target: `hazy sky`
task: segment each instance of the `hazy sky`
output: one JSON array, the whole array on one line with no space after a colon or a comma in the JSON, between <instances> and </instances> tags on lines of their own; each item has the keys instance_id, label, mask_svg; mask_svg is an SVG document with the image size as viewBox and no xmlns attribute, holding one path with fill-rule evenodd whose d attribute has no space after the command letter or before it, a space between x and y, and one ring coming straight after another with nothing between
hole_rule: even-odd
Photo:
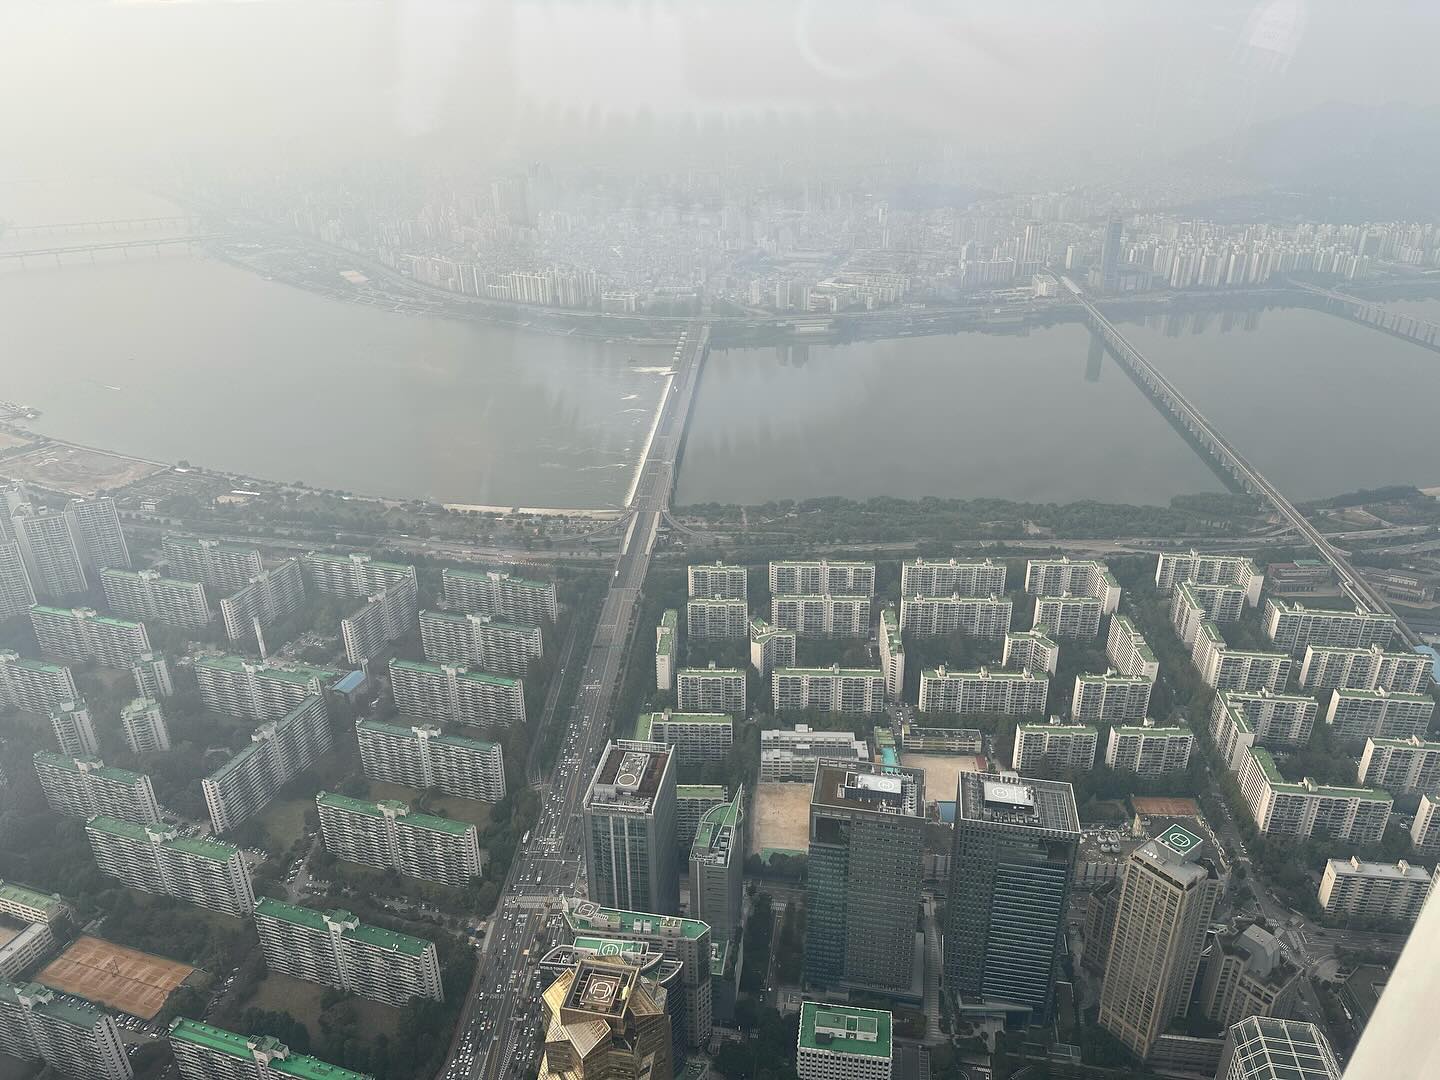
<instances>
[{"instance_id":1,"label":"hazy sky","mask_svg":"<svg viewBox=\"0 0 1440 1080\"><path fill-rule=\"evenodd\" d=\"M786 117L791 125L822 111L918 128L982 155L1065 155L1079 171L1168 154L1241 125L1327 101L1440 103L1432 46L1440 36L1440 5L1430 0L1037 0L884 0L673 0L666 2L538 0L2 0L0 12L0 175L34 175L76 152L124 162L181 147L283 153L320 148L384 150L418 136L471 152L536 154L545 143L583 144L576 131L604 131L604 120L758 126Z\"/></svg>"}]
</instances>

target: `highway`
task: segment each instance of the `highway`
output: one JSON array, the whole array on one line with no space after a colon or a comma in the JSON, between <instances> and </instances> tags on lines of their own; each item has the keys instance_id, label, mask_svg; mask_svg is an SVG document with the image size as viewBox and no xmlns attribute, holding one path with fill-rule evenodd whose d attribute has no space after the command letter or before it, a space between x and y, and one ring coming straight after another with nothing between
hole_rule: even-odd
<instances>
[{"instance_id":1,"label":"highway","mask_svg":"<svg viewBox=\"0 0 1440 1080\"><path fill-rule=\"evenodd\" d=\"M446 1062L439 1075L442 1080L486 1080L522 1076L538 1058L540 1009L534 1001L536 961L558 926L558 899L583 893L582 799L610 730L611 713L620 684L625 651L636 630L634 622L658 530L668 510L679 450L709 339L709 327L696 322L685 329L676 348L675 369L632 498L628 528L599 617L556 767L541 791L541 811L527 841L517 851L477 963L476 973Z\"/></svg>"},{"instance_id":2,"label":"highway","mask_svg":"<svg viewBox=\"0 0 1440 1080\"><path fill-rule=\"evenodd\" d=\"M1117 357L1157 394L1166 408L1198 438L1223 466L1246 490L1261 496L1329 563L1345 591L1373 611L1384 612L1396 617L1397 632L1410 647L1421 640L1395 613L1388 601L1352 568L1345 556L1212 426L1206 417L1117 330L1073 280L1061 276L1062 283L1084 307L1093 325L1115 351Z\"/></svg>"}]
</instances>

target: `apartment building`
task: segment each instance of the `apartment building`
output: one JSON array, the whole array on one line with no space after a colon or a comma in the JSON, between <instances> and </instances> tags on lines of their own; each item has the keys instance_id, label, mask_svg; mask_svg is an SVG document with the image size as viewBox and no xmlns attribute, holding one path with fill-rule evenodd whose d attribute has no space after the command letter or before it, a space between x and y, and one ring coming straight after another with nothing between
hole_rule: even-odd
<instances>
[{"instance_id":1,"label":"apartment building","mask_svg":"<svg viewBox=\"0 0 1440 1080\"><path fill-rule=\"evenodd\" d=\"M1048 697L1049 679L1029 670L1018 672L992 670L986 667L975 670L953 671L942 666L921 672L919 710L923 713L991 713L1017 716L1044 713Z\"/></svg>"},{"instance_id":2,"label":"apartment building","mask_svg":"<svg viewBox=\"0 0 1440 1080\"><path fill-rule=\"evenodd\" d=\"M323 985L398 1008L417 998L444 1001L436 945L424 939L362 923L354 914L343 910L321 911L262 897L255 906L254 921L268 970Z\"/></svg>"},{"instance_id":3,"label":"apartment building","mask_svg":"<svg viewBox=\"0 0 1440 1080\"><path fill-rule=\"evenodd\" d=\"M832 713L865 714L883 712L886 700L886 680L882 669L843 669L837 664L827 668L790 668L777 670L772 675L772 704L776 713L809 709Z\"/></svg>"},{"instance_id":4,"label":"apartment building","mask_svg":"<svg viewBox=\"0 0 1440 1080\"><path fill-rule=\"evenodd\" d=\"M0 506L0 622L21 616L36 602L36 595L19 544L5 540L3 506Z\"/></svg>"},{"instance_id":5,"label":"apartment building","mask_svg":"<svg viewBox=\"0 0 1440 1080\"><path fill-rule=\"evenodd\" d=\"M1207 1019L1224 1028L1253 1016L1289 1015L1299 994L1300 969L1287 955L1275 935L1255 924L1210 932L1198 1000L1201 1011Z\"/></svg>"},{"instance_id":6,"label":"apartment building","mask_svg":"<svg viewBox=\"0 0 1440 1080\"><path fill-rule=\"evenodd\" d=\"M772 561L769 565L768 584L771 595L811 595L816 594L873 596L875 589L875 566L874 562L821 560L815 561Z\"/></svg>"},{"instance_id":7,"label":"apartment building","mask_svg":"<svg viewBox=\"0 0 1440 1080\"><path fill-rule=\"evenodd\" d=\"M534 625L554 621L559 611L554 583L523 579L500 571L469 571L446 568L442 572L443 599L446 606L466 613L488 615L511 622Z\"/></svg>"},{"instance_id":8,"label":"apartment building","mask_svg":"<svg viewBox=\"0 0 1440 1080\"><path fill-rule=\"evenodd\" d=\"M1076 723L1095 725L1140 724L1147 716L1153 683L1142 675L1125 675L1112 670L1101 674L1081 674L1076 677L1071 704L1071 716Z\"/></svg>"},{"instance_id":9,"label":"apartment building","mask_svg":"<svg viewBox=\"0 0 1440 1080\"><path fill-rule=\"evenodd\" d=\"M1412 694L1424 692L1430 684L1432 660L1422 653L1390 653L1378 646L1359 649L1326 647L1311 645L1306 648L1299 674L1300 685L1312 690L1344 689L1385 690L1392 692Z\"/></svg>"},{"instance_id":10,"label":"apartment building","mask_svg":"<svg viewBox=\"0 0 1440 1080\"><path fill-rule=\"evenodd\" d=\"M1023 631L1005 633L1001 667L1011 670L1029 670L1054 675L1058 665L1059 645L1042 631Z\"/></svg>"},{"instance_id":11,"label":"apartment building","mask_svg":"<svg viewBox=\"0 0 1440 1080\"><path fill-rule=\"evenodd\" d=\"M238 655L199 655L193 659L193 669L202 701L208 709L234 716L264 722L281 718L310 697L322 697L341 675L338 670L295 663L255 662Z\"/></svg>"},{"instance_id":12,"label":"apartment building","mask_svg":"<svg viewBox=\"0 0 1440 1080\"><path fill-rule=\"evenodd\" d=\"M476 827L471 824L416 812L399 801L369 802L322 791L315 797L321 825L321 838L327 850L339 858L407 876L460 888L467 886L484 869Z\"/></svg>"},{"instance_id":13,"label":"apartment building","mask_svg":"<svg viewBox=\"0 0 1440 1080\"><path fill-rule=\"evenodd\" d=\"M497 803L507 792L501 744L444 734L435 726L403 726L363 718L355 724L363 772L370 779L422 789L436 789L448 795Z\"/></svg>"},{"instance_id":14,"label":"apartment building","mask_svg":"<svg viewBox=\"0 0 1440 1080\"><path fill-rule=\"evenodd\" d=\"M1264 574L1259 571L1252 560L1243 556L1208 554L1202 554L1192 549L1188 552L1161 553L1158 558L1155 580L1156 590L1163 595L1170 595L1177 585L1187 582L1203 586L1210 585L1236 586L1243 590L1245 604L1252 608L1258 606L1264 581Z\"/></svg>"},{"instance_id":15,"label":"apartment building","mask_svg":"<svg viewBox=\"0 0 1440 1080\"><path fill-rule=\"evenodd\" d=\"M899 701L903 693L905 681L905 652L897 612L893 606L887 606L881 609L877 641L880 663L885 679L887 695L894 701Z\"/></svg>"},{"instance_id":16,"label":"apartment building","mask_svg":"<svg viewBox=\"0 0 1440 1080\"><path fill-rule=\"evenodd\" d=\"M1245 606L1245 594L1239 587L1211 585L1203 586L1185 582L1177 586L1172 595L1170 614L1172 626L1184 644L1192 645L1202 623L1208 620L1217 623L1233 623L1239 620Z\"/></svg>"},{"instance_id":17,"label":"apartment building","mask_svg":"<svg viewBox=\"0 0 1440 1080\"><path fill-rule=\"evenodd\" d=\"M41 651L77 663L93 662L106 667L128 668L143 654L151 651L148 635L142 623L97 614L93 609L83 608L68 609L36 605L30 609L31 620Z\"/></svg>"},{"instance_id":18,"label":"apartment building","mask_svg":"<svg viewBox=\"0 0 1440 1080\"><path fill-rule=\"evenodd\" d=\"M138 695L143 698L157 699L172 696L174 689L167 660L162 654L154 652L143 653L130 667Z\"/></svg>"},{"instance_id":19,"label":"apartment building","mask_svg":"<svg viewBox=\"0 0 1440 1080\"><path fill-rule=\"evenodd\" d=\"M1404 739L1368 738L1357 768L1357 780L1362 786L1382 789L1392 793L1424 792L1429 793L1440 791L1440 742L1425 742L1416 735Z\"/></svg>"},{"instance_id":20,"label":"apartment building","mask_svg":"<svg viewBox=\"0 0 1440 1080\"><path fill-rule=\"evenodd\" d=\"M176 1018L170 1025L168 1040L181 1080L374 1080L373 1076L342 1068L290 1050L288 1046L271 1036L237 1034L206 1023L185 1018Z\"/></svg>"},{"instance_id":21,"label":"apartment building","mask_svg":"<svg viewBox=\"0 0 1440 1080\"><path fill-rule=\"evenodd\" d=\"M1053 638L1084 640L1099 636L1103 608L1102 602L1096 598L1081 596L1037 597L1032 625L1033 630L1042 631Z\"/></svg>"},{"instance_id":22,"label":"apartment building","mask_svg":"<svg viewBox=\"0 0 1440 1080\"><path fill-rule=\"evenodd\" d=\"M14 508L9 523L29 581L37 595L56 601L88 591L90 583L80 545L70 520L64 513L42 509L26 503Z\"/></svg>"},{"instance_id":23,"label":"apartment building","mask_svg":"<svg viewBox=\"0 0 1440 1080\"><path fill-rule=\"evenodd\" d=\"M1423 866L1414 866L1403 860L1395 864L1362 861L1354 855L1348 859L1328 859L1318 892L1320 907L1330 915L1392 920L1411 923L1418 917L1432 887L1431 875Z\"/></svg>"},{"instance_id":24,"label":"apartment building","mask_svg":"<svg viewBox=\"0 0 1440 1080\"><path fill-rule=\"evenodd\" d=\"M288 618L300 610L305 602L304 579L299 559L291 558L267 570L261 570L230 595L220 601L220 612L229 641L247 641L254 638L257 624L262 629Z\"/></svg>"},{"instance_id":25,"label":"apartment building","mask_svg":"<svg viewBox=\"0 0 1440 1080\"><path fill-rule=\"evenodd\" d=\"M693 597L688 600L686 609L687 615L686 632L691 641L744 640L747 636L749 621L747 602L742 599L728 599L722 596L710 597Z\"/></svg>"},{"instance_id":26,"label":"apartment building","mask_svg":"<svg viewBox=\"0 0 1440 1080\"><path fill-rule=\"evenodd\" d=\"M79 700L80 694L72 672L67 666L22 657L12 651L0 651L0 706L44 714L63 703Z\"/></svg>"},{"instance_id":27,"label":"apartment building","mask_svg":"<svg viewBox=\"0 0 1440 1080\"><path fill-rule=\"evenodd\" d=\"M1303 604L1272 597L1266 600L1262 617L1263 630L1275 646L1297 657L1303 656L1308 646L1314 646L1360 649L1378 646L1383 650L1389 646L1395 631L1396 620L1393 615L1358 608L1354 611L1308 608Z\"/></svg>"},{"instance_id":28,"label":"apartment building","mask_svg":"<svg viewBox=\"0 0 1440 1080\"><path fill-rule=\"evenodd\" d=\"M1119 584L1103 562L1092 560L1070 560L1067 556L1059 559L1032 559L1027 563L1025 591L1033 596L1050 598L1089 597L1099 601L1102 615L1112 615L1118 608L1121 592Z\"/></svg>"},{"instance_id":29,"label":"apartment building","mask_svg":"<svg viewBox=\"0 0 1440 1080\"><path fill-rule=\"evenodd\" d=\"M1422 795L1410 832L1415 851L1420 855L1429 856L1440 854L1440 795L1434 794Z\"/></svg>"},{"instance_id":30,"label":"apartment building","mask_svg":"<svg viewBox=\"0 0 1440 1080\"><path fill-rule=\"evenodd\" d=\"M1193 731L1184 725L1159 725L1148 718L1138 725L1118 725L1110 729L1105 758L1105 765L1114 770L1134 773L1144 776L1157 776L1181 772L1187 770L1193 743Z\"/></svg>"},{"instance_id":31,"label":"apartment building","mask_svg":"<svg viewBox=\"0 0 1440 1080\"><path fill-rule=\"evenodd\" d=\"M169 534L162 538L162 554L171 576L202 583L220 594L228 594L240 589L264 571L264 563L259 548L225 541Z\"/></svg>"},{"instance_id":32,"label":"apartment building","mask_svg":"<svg viewBox=\"0 0 1440 1080\"><path fill-rule=\"evenodd\" d=\"M712 564L693 564L688 567L688 597L717 597L726 599L748 601L748 569L740 565L728 565L717 561Z\"/></svg>"},{"instance_id":33,"label":"apartment building","mask_svg":"<svg viewBox=\"0 0 1440 1080\"><path fill-rule=\"evenodd\" d=\"M1392 693L1384 690L1362 690L1341 688L1332 691L1324 720L1336 735L1347 739L1374 738L1402 739L1427 733L1436 702L1428 695Z\"/></svg>"},{"instance_id":34,"label":"apartment building","mask_svg":"<svg viewBox=\"0 0 1440 1080\"><path fill-rule=\"evenodd\" d=\"M1267 835L1292 836L1303 839L1313 836L1358 844L1377 843L1383 835L1393 801L1387 792L1375 789L1321 785L1308 777L1298 783L1286 782L1276 767L1268 750L1256 746L1247 753L1239 771L1238 782L1257 828Z\"/></svg>"},{"instance_id":35,"label":"apartment building","mask_svg":"<svg viewBox=\"0 0 1440 1080\"><path fill-rule=\"evenodd\" d=\"M397 709L402 715L428 721L441 721L488 729L503 728L524 723L526 718L523 680L511 677L471 671L457 665L410 661L395 658L389 662L391 687Z\"/></svg>"},{"instance_id":36,"label":"apartment building","mask_svg":"<svg viewBox=\"0 0 1440 1080\"><path fill-rule=\"evenodd\" d=\"M323 697L309 696L277 720L265 722L251 734L251 743L200 782L213 829L216 834L231 830L264 810L284 786L310 768L332 745L328 714Z\"/></svg>"},{"instance_id":37,"label":"apartment building","mask_svg":"<svg viewBox=\"0 0 1440 1080\"><path fill-rule=\"evenodd\" d=\"M940 597L927 597L907 594L902 596L900 607L900 627L903 632L921 636L944 636L954 633L985 639L999 639L1009 630L1013 615L1013 601L999 594L986 597L963 597L958 594Z\"/></svg>"},{"instance_id":38,"label":"apartment building","mask_svg":"<svg viewBox=\"0 0 1440 1080\"><path fill-rule=\"evenodd\" d=\"M134 1074L115 1020L100 1009L36 983L17 983L0 981L0 1052L25 1061L42 1061L49 1071L75 1080L129 1080Z\"/></svg>"},{"instance_id":39,"label":"apartment building","mask_svg":"<svg viewBox=\"0 0 1440 1080\"><path fill-rule=\"evenodd\" d=\"M238 847L218 841L180 836L174 828L156 825L144 826L101 815L88 820L85 830L100 871L131 888L158 895L168 896L240 919L248 918L253 910L255 900L246 864Z\"/></svg>"},{"instance_id":40,"label":"apartment building","mask_svg":"<svg viewBox=\"0 0 1440 1080\"><path fill-rule=\"evenodd\" d=\"M92 756L99 753L99 743L88 707L83 700L62 703L51 710L49 716L52 731L63 753L74 756Z\"/></svg>"},{"instance_id":41,"label":"apartment building","mask_svg":"<svg viewBox=\"0 0 1440 1080\"><path fill-rule=\"evenodd\" d=\"M213 616L203 585L197 582L162 577L157 571L149 569L136 571L108 568L99 572L107 604L117 615L136 620L147 619L171 625L194 628L206 626Z\"/></svg>"},{"instance_id":42,"label":"apartment building","mask_svg":"<svg viewBox=\"0 0 1440 1080\"><path fill-rule=\"evenodd\" d=\"M718 668L712 661L707 668L687 668L678 670L676 677L677 710L686 713L725 713L743 717L746 712L746 677L743 670L736 668Z\"/></svg>"},{"instance_id":43,"label":"apartment building","mask_svg":"<svg viewBox=\"0 0 1440 1080\"><path fill-rule=\"evenodd\" d=\"M673 749L676 764L680 766L698 766L723 760L733 746L733 721L729 715L720 713L683 713L666 711L642 714L637 718L633 737L635 741L656 743Z\"/></svg>"},{"instance_id":44,"label":"apartment building","mask_svg":"<svg viewBox=\"0 0 1440 1080\"><path fill-rule=\"evenodd\" d=\"M656 628L656 689L668 691L674 688L674 683L678 651L678 610L667 608ZM755 650L752 637L752 659Z\"/></svg>"},{"instance_id":45,"label":"apartment building","mask_svg":"<svg viewBox=\"0 0 1440 1080\"><path fill-rule=\"evenodd\" d=\"M170 749L168 729L161 706L156 700L138 697L122 708L120 715L120 725L122 736L128 749L135 754L155 753Z\"/></svg>"},{"instance_id":46,"label":"apartment building","mask_svg":"<svg viewBox=\"0 0 1440 1080\"><path fill-rule=\"evenodd\" d=\"M86 819L96 815L105 815L139 825L149 825L160 821L160 809L149 777L129 770L107 767L101 759L93 757L77 757L38 750L33 756L35 772L46 801L53 810L64 815Z\"/></svg>"},{"instance_id":47,"label":"apartment building","mask_svg":"<svg viewBox=\"0 0 1440 1080\"><path fill-rule=\"evenodd\" d=\"M820 594L799 595L779 594L771 597L771 623L778 628L794 632L799 636L820 637L868 637L871 618L872 599L868 596Z\"/></svg>"},{"instance_id":48,"label":"apartment building","mask_svg":"<svg viewBox=\"0 0 1440 1080\"><path fill-rule=\"evenodd\" d=\"M1017 773L1032 775L1042 771L1088 770L1094 767L1098 744L1098 731L1095 727L1077 723L1061 723L1058 718L1052 718L1048 723L1020 724L1016 726L1011 766Z\"/></svg>"},{"instance_id":49,"label":"apartment building","mask_svg":"<svg viewBox=\"0 0 1440 1080\"><path fill-rule=\"evenodd\" d=\"M1239 770L1245 753L1251 746L1282 748L1302 746L1309 742L1318 711L1318 703L1312 698L1301 695L1274 694L1263 689L1256 691L1221 691L1216 697L1211 716L1212 739L1232 770Z\"/></svg>"},{"instance_id":50,"label":"apartment building","mask_svg":"<svg viewBox=\"0 0 1440 1080\"><path fill-rule=\"evenodd\" d=\"M524 676L532 661L543 656L543 632L539 625L528 626L496 620L489 616L437 610L426 610L419 613L420 634L425 659L435 663L462 664L504 674Z\"/></svg>"},{"instance_id":51,"label":"apartment building","mask_svg":"<svg viewBox=\"0 0 1440 1080\"><path fill-rule=\"evenodd\" d=\"M1217 691L1231 690L1256 691L1263 689L1273 693L1282 693L1287 685L1293 662L1290 656L1284 653L1230 649L1214 622L1202 623L1196 636L1191 656L1203 682Z\"/></svg>"},{"instance_id":52,"label":"apartment building","mask_svg":"<svg viewBox=\"0 0 1440 1080\"><path fill-rule=\"evenodd\" d=\"M1158 677L1159 665L1156 656L1141 632L1130 617L1118 613L1112 617L1107 637L1107 658L1116 671L1125 675L1144 677L1153 683Z\"/></svg>"},{"instance_id":53,"label":"apartment building","mask_svg":"<svg viewBox=\"0 0 1440 1080\"><path fill-rule=\"evenodd\" d=\"M923 559L906 560L902 563L901 596L939 596L988 597L1005 594L1007 570L1005 562L996 562L990 559L962 561L952 558L943 562L934 562Z\"/></svg>"},{"instance_id":54,"label":"apartment building","mask_svg":"<svg viewBox=\"0 0 1440 1080\"><path fill-rule=\"evenodd\" d=\"M383 653L388 646L408 634L416 624L418 609L417 583L413 575L382 587L368 594L361 607L340 622L347 661L357 666Z\"/></svg>"}]
</instances>

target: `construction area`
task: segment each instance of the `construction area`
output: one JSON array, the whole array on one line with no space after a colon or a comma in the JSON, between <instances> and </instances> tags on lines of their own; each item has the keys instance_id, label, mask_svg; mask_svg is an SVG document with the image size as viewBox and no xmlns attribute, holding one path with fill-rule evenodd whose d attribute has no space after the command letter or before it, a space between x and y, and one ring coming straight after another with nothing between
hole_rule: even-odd
<instances>
[{"instance_id":1,"label":"construction area","mask_svg":"<svg viewBox=\"0 0 1440 1080\"><path fill-rule=\"evenodd\" d=\"M187 965L88 936L82 936L36 976L36 981L57 990L73 994L146 1020L152 1019L160 1012L171 993L185 982L195 969Z\"/></svg>"},{"instance_id":2,"label":"construction area","mask_svg":"<svg viewBox=\"0 0 1440 1080\"><path fill-rule=\"evenodd\" d=\"M12 481L24 482L45 490L86 497L122 488L168 468L164 465L58 442L47 442L35 448L0 458L0 475Z\"/></svg>"}]
</instances>

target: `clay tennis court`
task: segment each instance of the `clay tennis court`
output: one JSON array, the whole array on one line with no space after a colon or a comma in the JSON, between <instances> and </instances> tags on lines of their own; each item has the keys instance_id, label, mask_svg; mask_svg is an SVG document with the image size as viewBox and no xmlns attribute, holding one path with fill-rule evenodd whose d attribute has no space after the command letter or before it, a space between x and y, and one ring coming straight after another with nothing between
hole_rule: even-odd
<instances>
[{"instance_id":1,"label":"clay tennis court","mask_svg":"<svg viewBox=\"0 0 1440 1080\"><path fill-rule=\"evenodd\" d=\"M194 969L186 965L88 936L83 936L38 975L37 981L52 988L77 995L146 1020L151 1019L160 1011L171 992L185 982Z\"/></svg>"}]
</instances>

